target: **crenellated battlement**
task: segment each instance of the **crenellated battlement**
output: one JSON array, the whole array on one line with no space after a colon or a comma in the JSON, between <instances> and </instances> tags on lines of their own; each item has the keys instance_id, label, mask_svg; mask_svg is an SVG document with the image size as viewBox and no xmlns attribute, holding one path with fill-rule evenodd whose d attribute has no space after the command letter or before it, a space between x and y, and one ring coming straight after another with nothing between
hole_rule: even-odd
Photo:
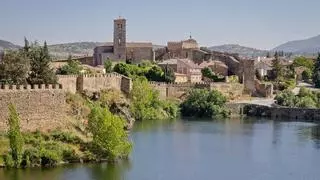
<instances>
[{"instance_id":1,"label":"crenellated battlement","mask_svg":"<svg viewBox=\"0 0 320 180\"><path fill-rule=\"evenodd\" d=\"M76 78L79 76L77 75L57 75L58 79L63 78Z\"/></svg>"},{"instance_id":2,"label":"crenellated battlement","mask_svg":"<svg viewBox=\"0 0 320 180\"><path fill-rule=\"evenodd\" d=\"M24 85L13 85L1 84L0 87L0 91L16 91L21 90L19 91L26 90L58 90L58 89L62 90L63 88L62 84L42 84L32 85L28 84Z\"/></svg>"}]
</instances>

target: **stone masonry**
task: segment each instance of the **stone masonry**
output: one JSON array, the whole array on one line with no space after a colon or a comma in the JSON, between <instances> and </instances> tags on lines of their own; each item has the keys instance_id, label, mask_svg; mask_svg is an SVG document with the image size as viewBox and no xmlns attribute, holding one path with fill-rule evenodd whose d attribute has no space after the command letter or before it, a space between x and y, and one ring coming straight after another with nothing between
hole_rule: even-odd
<instances>
[{"instance_id":1,"label":"stone masonry","mask_svg":"<svg viewBox=\"0 0 320 180\"><path fill-rule=\"evenodd\" d=\"M44 131L46 131L62 127L66 127L64 121L66 117L66 100L65 93L62 89L62 85L38 85L30 86L32 85L22 86L14 86L5 85L0 87L0 131L5 131L7 126L8 110L8 106L11 102L15 105L20 116L21 129L24 131L34 131L38 129Z\"/></svg>"}]
</instances>

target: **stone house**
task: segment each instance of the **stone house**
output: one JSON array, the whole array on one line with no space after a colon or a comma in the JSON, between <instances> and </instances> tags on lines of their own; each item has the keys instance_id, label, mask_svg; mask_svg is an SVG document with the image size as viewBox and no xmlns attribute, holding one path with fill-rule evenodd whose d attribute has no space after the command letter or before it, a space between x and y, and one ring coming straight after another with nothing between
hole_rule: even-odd
<instances>
[{"instance_id":1,"label":"stone house","mask_svg":"<svg viewBox=\"0 0 320 180\"><path fill-rule=\"evenodd\" d=\"M139 63L143 60L154 60L154 55L153 46L151 42L131 42L127 43L126 32L126 19L120 17L114 20L114 26L113 43L110 43L103 46L99 46L94 49L94 53L93 57L95 66L104 64L104 61L109 59L115 61L126 61L132 63Z\"/></svg>"},{"instance_id":2,"label":"stone house","mask_svg":"<svg viewBox=\"0 0 320 180\"><path fill-rule=\"evenodd\" d=\"M171 59L158 63L158 65L163 68L164 68L167 66L173 69L176 74L177 72L179 76L183 76L180 74L185 74L187 77L187 81L190 82L201 82L202 77L201 68L191 60L189 59ZM179 82L180 81L181 81L180 79L185 79L179 77Z\"/></svg>"},{"instance_id":3,"label":"stone house","mask_svg":"<svg viewBox=\"0 0 320 180\"><path fill-rule=\"evenodd\" d=\"M207 67L211 69L215 74L224 76L228 76L228 66L224 63L220 61L204 61L199 65L201 69L202 69Z\"/></svg>"},{"instance_id":4,"label":"stone house","mask_svg":"<svg viewBox=\"0 0 320 180\"><path fill-rule=\"evenodd\" d=\"M175 83L184 83L188 82L188 78L186 74L175 73Z\"/></svg>"},{"instance_id":5,"label":"stone house","mask_svg":"<svg viewBox=\"0 0 320 180\"><path fill-rule=\"evenodd\" d=\"M199 46L196 40L194 39L190 36L190 38L186 40L180 41L171 41L167 43L167 50L169 54L170 59L171 58L188 59L196 61L200 61L205 59L206 55L208 55L209 54L205 51L200 50Z\"/></svg>"}]
</instances>

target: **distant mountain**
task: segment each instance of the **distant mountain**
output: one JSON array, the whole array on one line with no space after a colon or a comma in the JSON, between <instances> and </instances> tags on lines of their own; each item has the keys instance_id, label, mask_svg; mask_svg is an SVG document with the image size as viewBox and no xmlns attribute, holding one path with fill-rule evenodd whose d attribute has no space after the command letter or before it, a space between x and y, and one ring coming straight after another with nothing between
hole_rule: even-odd
<instances>
[{"instance_id":1,"label":"distant mountain","mask_svg":"<svg viewBox=\"0 0 320 180\"><path fill-rule=\"evenodd\" d=\"M251 57L266 56L268 52L269 51L263 50L261 50L253 48L242 46L235 44L225 44L227 45L214 46L207 48L213 51L225 52L230 53L236 53L240 55L238 56L245 57Z\"/></svg>"},{"instance_id":2,"label":"distant mountain","mask_svg":"<svg viewBox=\"0 0 320 180\"><path fill-rule=\"evenodd\" d=\"M50 45L48 47L51 55L52 54L54 57L59 58L65 58L69 56L69 54L73 55L74 56L82 56L87 55L91 56L93 53L93 49L97 46L101 46L107 43L99 42L76 42L74 43L69 43Z\"/></svg>"},{"instance_id":3,"label":"distant mountain","mask_svg":"<svg viewBox=\"0 0 320 180\"><path fill-rule=\"evenodd\" d=\"M303 40L290 41L281 45L278 46L271 51L277 51L292 52L295 54L312 54L320 52L320 35L317 36Z\"/></svg>"},{"instance_id":4,"label":"distant mountain","mask_svg":"<svg viewBox=\"0 0 320 180\"><path fill-rule=\"evenodd\" d=\"M21 47L10 42L2 40L0 40L0 50L7 49L17 49Z\"/></svg>"}]
</instances>

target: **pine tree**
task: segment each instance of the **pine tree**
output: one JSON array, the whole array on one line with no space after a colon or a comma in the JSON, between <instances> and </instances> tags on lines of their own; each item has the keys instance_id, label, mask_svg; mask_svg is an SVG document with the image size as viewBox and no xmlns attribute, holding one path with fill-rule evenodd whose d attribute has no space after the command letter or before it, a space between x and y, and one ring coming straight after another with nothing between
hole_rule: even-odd
<instances>
[{"instance_id":1,"label":"pine tree","mask_svg":"<svg viewBox=\"0 0 320 180\"><path fill-rule=\"evenodd\" d=\"M31 68L30 69L30 73L28 78L28 82L31 84L53 84L57 83L57 78L54 71L50 68L51 59L50 55L49 55L47 47L43 47L39 46L35 43L29 51L28 55L30 59L31 63L30 64Z\"/></svg>"},{"instance_id":2,"label":"pine tree","mask_svg":"<svg viewBox=\"0 0 320 180\"><path fill-rule=\"evenodd\" d=\"M8 124L9 126L8 135L10 143L10 147L12 159L14 163L14 167L19 168L22 160L23 150L23 146L24 142L20 129L20 119L15 106L13 104L9 104L8 109L9 107L9 113Z\"/></svg>"}]
</instances>

